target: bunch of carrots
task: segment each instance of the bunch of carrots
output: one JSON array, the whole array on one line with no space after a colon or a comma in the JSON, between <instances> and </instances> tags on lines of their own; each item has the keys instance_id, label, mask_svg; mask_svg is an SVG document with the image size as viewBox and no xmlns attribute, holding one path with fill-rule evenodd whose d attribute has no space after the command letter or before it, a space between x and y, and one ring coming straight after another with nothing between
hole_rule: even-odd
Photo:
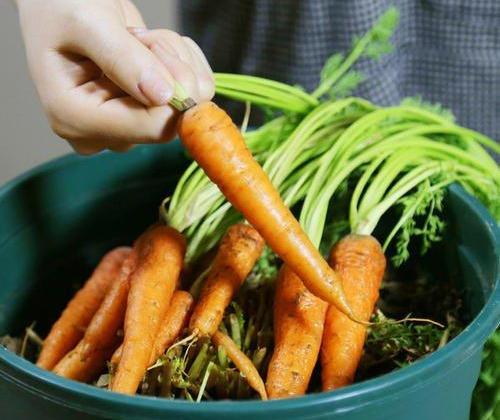
<instances>
[{"instance_id":1,"label":"bunch of carrots","mask_svg":"<svg viewBox=\"0 0 500 420\"><path fill-rule=\"evenodd\" d=\"M500 170L484 148L500 151L494 140L455 124L446 112L415 100L384 109L359 98L345 97L363 78L350 67L362 56L377 58L390 50L389 39L397 22L397 12L391 8L368 33L356 42L349 56L334 55L325 65L318 88L313 92L257 77L217 74L217 91L220 95L272 110L273 119L252 132L238 129L224 111L212 102L199 104L183 113L177 129L182 142L194 160L181 178L173 195L161 205L162 221L146 230L130 247L118 248L105 255L89 279L70 302L45 339L37 364L67 378L90 383L107 370L109 389L126 394L147 393L148 376L161 370L162 385L168 396L173 382L182 387L183 373L201 380L195 391L201 400L207 387L217 387L217 377L233 372L263 399L304 395L319 359L322 387L326 392L352 383L362 355L367 332L387 266L386 251L391 253L396 266L408 259L410 238L419 237L423 253L445 233L441 213L446 186L455 181L482 200L495 216L499 215ZM261 275L271 279L273 312L247 314L247 326L238 314L251 303L237 301L240 288L247 292ZM333 244L328 229L342 197L347 197L348 208L343 218L345 236ZM389 215L391 228L381 244L373 233ZM272 320L272 338L261 334ZM197 272L188 291L188 272ZM274 267L261 266L271 258Z\"/></svg>"}]
</instances>

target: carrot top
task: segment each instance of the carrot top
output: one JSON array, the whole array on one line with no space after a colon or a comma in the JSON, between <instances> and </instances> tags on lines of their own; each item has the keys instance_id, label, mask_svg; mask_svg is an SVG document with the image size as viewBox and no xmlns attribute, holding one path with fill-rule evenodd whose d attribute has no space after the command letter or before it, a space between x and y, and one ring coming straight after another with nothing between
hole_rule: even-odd
<instances>
[{"instance_id":1,"label":"carrot top","mask_svg":"<svg viewBox=\"0 0 500 420\"><path fill-rule=\"evenodd\" d=\"M256 130L243 133L249 149L267 173L287 205L300 212L300 223L314 244L319 246L334 196L342 190L347 182L354 182L372 165L356 192L351 206L350 223L352 232L372 233L382 216L396 207L408 206L400 225L386 241L385 249L397 233L398 255L404 256L406 247L403 240L414 217L423 212L414 202L412 206L406 197L415 196L418 188L422 198L426 176L433 181L433 196L437 197L450 182L458 182L484 202L494 215L500 216L498 185L499 169L484 148L500 153L500 146L488 137L455 124L449 112L418 100L407 100L397 106L382 108L360 98L346 96L364 79L353 67L361 57L377 58L391 50L390 37L398 21L398 12L391 7L369 31L355 42L350 53L333 55L324 66L319 85L312 94L297 87L253 76L217 74L217 93L223 96L270 109L274 117ZM186 262L191 263L215 245L229 226L241 220L241 215L227 202L222 194L194 162L182 176L173 195L162 204L161 213L166 222L183 232L188 239ZM389 194L390 183L381 183L384 173L391 181L413 170L406 178L410 184L400 185ZM368 173L375 175L383 168L382 175L373 183ZM362 187L369 184L371 189L364 196ZM400 157L388 160L393 151ZM427 238L433 237L435 230L430 229ZM433 163L423 167L423 162L430 159ZM438 175L452 171L445 179ZM440 224L432 220L433 227ZM418 233L413 229L411 236Z\"/></svg>"}]
</instances>

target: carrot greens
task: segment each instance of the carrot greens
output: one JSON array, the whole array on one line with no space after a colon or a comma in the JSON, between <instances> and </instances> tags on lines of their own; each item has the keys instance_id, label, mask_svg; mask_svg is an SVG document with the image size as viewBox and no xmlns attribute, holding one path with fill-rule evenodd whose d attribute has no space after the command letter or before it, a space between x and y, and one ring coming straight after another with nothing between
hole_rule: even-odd
<instances>
[{"instance_id":1,"label":"carrot greens","mask_svg":"<svg viewBox=\"0 0 500 420\"><path fill-rule=\"evenodd\" d=\"M297 214L304 230L325 255L339 238L347 233L376 234L395 267L404 266L413 252L412 242L418 239L422 255L443 237L446 226L443 216L443 206L447 185L457 183L481 200L496 218L500 218L500 169L489 153L500 153L500 147L495 141L473 130L459 126L450 111L438 105L430 104L419 98L408 98L398 105L383 108L360 98L347 96L363 81L363 76L354 66L360 58L379 58L391 50L390 38L397 24L398 13L390 8L365 35L356 40L350 53L333 55L326 63L316 89L310 94L300 88L258 77L226 74L216 74L216 91L221 96L271 110L272 118L258 129L243 132L247 146L264 169L288 206ZM229 204L215 185L210 182L194 162L181 178L174 193L161 209L164 219L185 234L188 240L186 264L193 264L214 247L230 225L242 220L242 216ZM460 331L462 324L452 309L460 299L456 297L449 307L443 307L439 319L445 326L444 330L432 323L404 322L381 322L369 329L365 356L359 375L366 377L375 371L386 371L412 362L438 348ZM266 250L226 313L221 328L251 358L262 373L272 349L272 322L261 319L272 296L279 261L273 253ZM243 382L227 375L233 368L222 350L209 345L204 357L204 370L197 377L197 387L204 381L204 392L211 397L227 386L231 396L248 396L253 394ZM390 311L383 299L374 321L409 315ZM200 351L199 343L177 358ZM401 292L400 287L391 289L394 296ZM431 319L436 313L422 313ZM391 288L396 282L385 280ZM449 284L439 290L451 290ZM247 302L258 302L249 308Z\"/></svg>"}]
</instances>

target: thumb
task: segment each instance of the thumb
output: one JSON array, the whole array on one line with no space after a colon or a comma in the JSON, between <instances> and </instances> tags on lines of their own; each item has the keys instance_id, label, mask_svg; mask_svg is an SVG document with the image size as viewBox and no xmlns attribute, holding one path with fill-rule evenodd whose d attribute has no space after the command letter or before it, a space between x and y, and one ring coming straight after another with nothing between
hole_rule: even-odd
<instances>
[{"instance_id":1,"label":"thumb","mask_svg":"<svg viewBox=\"0 0 500 420\"><path fill-rule=\"evenodd\" d=\"M83 41L79 46L84 54L98 66L109 79L130 95L145 105L152 106L166 105L174 92L174 79L154 54L123 27L117 25L113 28L107 27L104 35L97 31L85 36Z\"/></svg>"}]
</instances>

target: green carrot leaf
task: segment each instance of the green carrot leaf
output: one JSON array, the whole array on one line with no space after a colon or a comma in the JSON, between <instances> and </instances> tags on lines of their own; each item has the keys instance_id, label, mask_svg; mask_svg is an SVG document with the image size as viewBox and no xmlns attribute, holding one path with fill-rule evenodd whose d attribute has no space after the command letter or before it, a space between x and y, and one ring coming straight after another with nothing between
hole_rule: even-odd
<instances>
[{"instance_id":1,"label":"green carrot leaf","mask_svg":"<svg viewBox=\"0 0 500 420\"><path fill-rule=\"evenodd\" d=\"M427 180L419 185L414 192L403 197L399 200L399 204L402 208L401 215L402 218L407 217L405 222L401 225L399 234L396 240L396 251L392 258L393 263L398 267L410 257L409 246L412 237L421 236L421 254L425 254L433 244L441 239L441 235L446 225L443 219L442 210L444 195L445 192L444 187L435 189L431 188L432 184L436 184L443 179L439 179L431 181ZM419 227L417 220L424 218L424 223Z\"/></svg>"},{"instance_id":2,"label":"green carrot leaf","mask_svg":"<svg viewBox=\"0 0 500 420\"><path fill-rule=\"evenodd\" d=\"M349 96L365 79L364 75L360 72L355 70L351 70L339 79L340 80L334 85L330 91L330 96L333 98L340 98Z\"/></svg>"},{"instance_id":3,"label":"green carrot leaf","mask_svg":"<svg viewBox=\"0 0 500 420\"><path fill-rule=\"evenodd\" d=\"M401 105L406 106L412 106L420 108L433 113L451 122L455 122L455 117L451 110L442 106L441 104L428 102L423 100L421 96L415 96L413 97L409 97L402 100Z\"/></svg>"},{"instance_id":4,"label":"green carrot leaf","mask_svg":"<svg viewBox=\"0 0 500 420\"><path fill-rule=\"evenodd\" d=\"M321 71L320 78L321 81L324 81L331 77L339 68L343 62L345 58L342 53L338 53L329 57L325 63Z\"/></svg>"},{"instance_id":5,"label":"green carrot leaf","mask_svg":"<svg viewBox=\"0 0 500 420\"><path fill-rule=\"evenodd\" d=\"M399 22L399 14L396 8L390 8L385 12L374 26L369 33L371 40L367 45L364 54L369 57L376 60L380 59L380 57L393 51L393 46L390 41L392 35Z\"/></svg>"},{"instance_id":6,"label":"green carrot leaf","mask_svg":"<svg viewBox=\"0 0 500 420\"><path fill-rule=\"evenodd\" d=\"M328 60L323 69L319 85L312 94L313 97L319 98L335 90L334 87L350 70L359 59L363 57L368 57L374 59L378 59L383 55L391 52L393 48L390 42L390 39L399 21L399 13L396 8L391 7L384 13L370 30L363 37L355 38L351 52L345 57L341 54L335 54Z\"/></svg>"}]
</instances>

